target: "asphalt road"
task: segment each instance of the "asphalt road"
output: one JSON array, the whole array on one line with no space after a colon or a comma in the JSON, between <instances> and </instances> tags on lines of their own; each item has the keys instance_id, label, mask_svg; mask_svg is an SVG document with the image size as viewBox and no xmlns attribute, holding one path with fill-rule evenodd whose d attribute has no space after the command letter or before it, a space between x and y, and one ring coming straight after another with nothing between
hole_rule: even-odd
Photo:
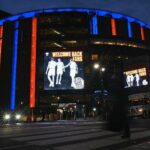
<instances>
[{"instance_id":1,"label":"asphalt road","mask_svg":"<svg viewBox=\"0 0 150 150\"><path fill-rule=\"evenodd\" d=\"M103 129L103 123L98 121L65 121L49 122L41 123L19 124L9 124L0 126L0 150L136 150L140 150L144 149L149 150L150 148L150 129L145 127L150 123L150 120L139 120L135 119L131 121L132 126L131 131L131 139L121 139L121 133L108 131Z\"/></svg>"},{"instance_id":2,"label":"asphalt road","mask_svg":"<svg viewBox=\"0 0 150 150\"><path fill-rule=\"evenodd\" d=\"M137 127L142 128L146 128L150 129L150 119L149 119L136 118L132 119L129 121L130 123L131 128L139 128Z\"/></svg>"}]
</instances>

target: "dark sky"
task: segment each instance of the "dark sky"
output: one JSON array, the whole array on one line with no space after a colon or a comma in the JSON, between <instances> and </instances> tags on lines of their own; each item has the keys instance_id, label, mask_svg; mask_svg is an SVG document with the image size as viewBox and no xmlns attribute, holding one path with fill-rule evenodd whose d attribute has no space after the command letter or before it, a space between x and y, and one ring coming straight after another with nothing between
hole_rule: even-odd
<instances>
[{"instance_id":1,"label":"dark sky","mask_svg":"<svg viewBox=\"0 0 150 150\"><path fill-rule=\"evenodd\" d=\"M99 9L108 10L116 12L119 12L139 19L150 25L150 0L0 0L0 10L3 10L9 12L13 14L17 14L17 13L29 11L38 9L49 8L56 8L60 7L65 8L69 7L88 8L94 8Z\"/></svg>"}]
</instances>

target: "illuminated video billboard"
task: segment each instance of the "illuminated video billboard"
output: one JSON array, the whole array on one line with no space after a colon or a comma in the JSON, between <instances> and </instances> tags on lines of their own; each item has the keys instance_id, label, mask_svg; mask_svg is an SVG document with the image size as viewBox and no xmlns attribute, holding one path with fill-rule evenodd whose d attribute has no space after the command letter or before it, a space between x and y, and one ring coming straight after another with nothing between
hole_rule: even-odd
<instances>
[{"instance_id":1,"label":"illuminated video billboard","mask_svg":"<svg viewBox=\"0 0 150 150\"><path fill-rule=\"evenodd\" d=\"M44 90L59 90L76 89L84 89L84 83L83 64L83 52L81 51L62 51L60 52L45 52L44 55Z\"/></svg>"},{"instance_id":2,"label":"illuminated video billboard","mask_svg":"<svg viewBox=\"0 0 150 150\"><path fill-rule=\"evenodd\" d=\"M124 72L125 86L125 88L136 87L140 86L144 86L148 85L147 75L147 71L146 68L138 68L140 69L129 70Z\"/></svg>"}]
</instances>

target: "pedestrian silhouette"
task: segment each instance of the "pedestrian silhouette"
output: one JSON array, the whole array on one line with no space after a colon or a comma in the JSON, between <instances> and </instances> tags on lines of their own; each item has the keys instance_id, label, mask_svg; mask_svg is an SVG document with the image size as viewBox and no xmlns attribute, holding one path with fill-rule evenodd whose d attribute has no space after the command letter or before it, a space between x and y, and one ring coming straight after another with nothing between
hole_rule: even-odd
<instances>
[{"instance_id":1,"label":"pedestrian silhouette","mask_svg":"<svg viewBox=\"0 0 150 150\"><path fill-rule=\"evenodd\" d=\"M125 138L129 138L130 136L130 129L129 125L128 112L128 107L127 102L125 103L122 102L120 109L121 108L120 116L121 114L122 118L121 120L122 122L122 136L120 137Z\"/></svg>"}]
</instances>

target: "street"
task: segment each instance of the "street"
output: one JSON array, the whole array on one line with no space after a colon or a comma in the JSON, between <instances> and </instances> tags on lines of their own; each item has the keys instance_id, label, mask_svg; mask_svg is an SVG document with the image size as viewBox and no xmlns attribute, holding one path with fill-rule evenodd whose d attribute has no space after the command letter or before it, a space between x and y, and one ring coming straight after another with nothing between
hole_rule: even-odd
<instances>
[{"instance_id":1,"label":"street","mask_svg":"<svg viewBox=\"0 0 150 150\"><path fill-rule=\"evenodd\" d=\"M108 131L103 129L103 122L91 120L64 121L48 122L39 123L21 124L21 123L9 125L9 124L0 126L0 150L57 150L112 150L131 150L135 149L137 150L146 149L150 149L150 131L147 127L150 120L141 120L135 119L137 120L132 120L131 125L131 139L120 139L121 135L120 133ZM146 125L145 127L142 125Z\"/></svg>"},{"instance_id":2,"label":"street","mask_svg":"<svg viewBox=\"0 0 150 150\"><path fill-rule=\"evenodd\" d=\"M136 119L131 119L130 122L131 127L132 127L136 128L134 127L138 128L136 127L143 128L149 128L150 130L150 119L134 118Z\"/></svg>"}]
</instances>

